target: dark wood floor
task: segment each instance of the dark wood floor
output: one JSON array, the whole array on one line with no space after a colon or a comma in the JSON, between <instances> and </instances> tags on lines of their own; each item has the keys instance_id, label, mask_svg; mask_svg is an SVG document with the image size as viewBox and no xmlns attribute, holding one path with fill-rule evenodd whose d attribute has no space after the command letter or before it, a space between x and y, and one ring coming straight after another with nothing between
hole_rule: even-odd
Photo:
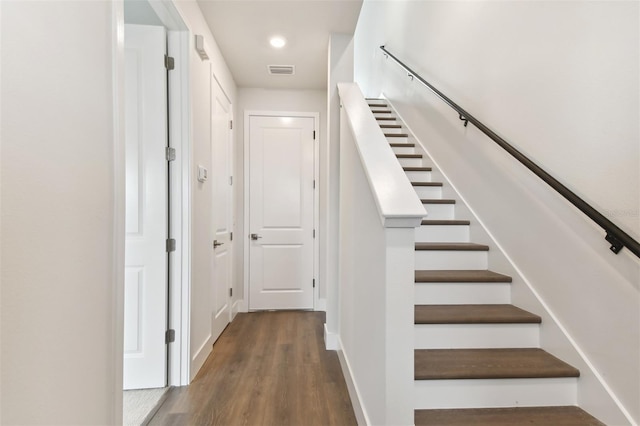
<instances>
[{"instance_id":1,"label":"dark wood floor","mask_svg":"<svg viewBox=\"0 0 640 426\"><path fill-rule=\"evenodd\" d=\"M162 425L332 425L357 425L336 352L324 350L323 331L324 313L312 312L282 311L239 314L223 333L214 346L212 353L190 386L171 389L167 398L149 424L153 426Z\"/></svg>"}]
</instances>

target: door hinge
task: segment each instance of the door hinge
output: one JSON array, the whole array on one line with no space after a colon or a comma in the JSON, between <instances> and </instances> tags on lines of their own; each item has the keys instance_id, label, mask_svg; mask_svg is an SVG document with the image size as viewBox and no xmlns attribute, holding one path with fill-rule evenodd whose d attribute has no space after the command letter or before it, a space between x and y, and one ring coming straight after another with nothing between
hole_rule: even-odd
<instances>
[{"instance_id":1,"label":"door hinge","mask_svg":"<svg viewBox=\"0 0 640 426\"><path fill-rule=\"evenodd\" d=\"M313 236L314 240L316 236L316 231L317 230L313 229Z\"/></svg>"},{"instance_id":2,"label":"door hinge","mask_svg":"<svg viewBox=\"0 0 640 426\"><path fill-rule=\"evenodd\" d=\"M233 241L233 232L230 232L230 241Z\"/></svg>"},{"instance_id":3,"label":"door hinge","mask_svg":"<svg viewBox=\"0 0 640 426\"><path fill-rule=\"evenodd\" d=\"M176 240L171 238L170 238L166 240L166 252L174 252L176 249Z\"/></svg>"},{"instance_id":4,"label":"door hinge","mask_svg":"<svg viewBox=\"0 0 640 426\"><path fill-rule=\"evenodd\" d=\"M167 55L165 55L164 58L165 68L170 71L171 69L172 71L175 67L175 63L174 58Z\"/></svg>"},{"instance_id":5,"label":"door hinge","mask_svg":"<svg viewBox=\"0 0 640 426\"><path fill-rule=\"evenodd\" d=\"M233 120L230 120L229 122L230 130L234 129L233 128Z\"/></svg>"},{"instance_id":6,"label":"door hinge","mask_svg":"<svg viewBox=\"0 0 640 426\"><path fill-rule=\"evenodd\" d=\"M313 279L313 288L315 288L315 279Z\"/></svg>"},{"instance_id":7,"label":"door hinge","mask_svg":"<svg viewBox=\"0 0 640 426\"><path fill-rule=\"evenodd\" d=\"M175 331L174 329L170 329L165 331L165 342L166 344L170 343L175 342Z\"/></svg>"},{"instance_id":8,"label":"door hinge","mask_svg":"<svg viewBox=\"0 0 640 426\"><path fill-rule=\"evenodd\" d=\"M316 181L314 178L313 183L313 187L315 190L316 186Z\"/></svg>"},{"instance_id":9,"label":"door hinge","mask_svg":"<svg viewBox=\"0 0 640 426\"><path fill-rule=\"evenodd\" d=\"M316 132L314 129L313 134L313 138L315 141L316 137Z\"/></svg>"},{"instance_id":10,"label":"door hinge","mask_svg":"<svg viewBox=\"0 0 640 426\"><path fill-rule=\"evenodd\" d=\"M229 296L232 297L233 295L233 288L230 288L229 291Z\"/></svg>"},{"instance_id":11,"label":"door hinge","mask_svg":"<svg viewBox=\"0 0 640 426\"><path fill-rule=\"evenodd\" d=\"M170 162L170 161L174 161L176 158L176 152L175 148L170 147L166 147L165 150L166 156L166 160Z\"/></svg>"},{"instance_id":12,"label":"door hinge","mask_svg":"<svg viewBox=\"0 0 640 426\"><path fill-rule=\"evenodd\" d=\"M233 176L230 176L229 179L229 184L232 185L233 185Z\"/></svg>"}]
</instances>

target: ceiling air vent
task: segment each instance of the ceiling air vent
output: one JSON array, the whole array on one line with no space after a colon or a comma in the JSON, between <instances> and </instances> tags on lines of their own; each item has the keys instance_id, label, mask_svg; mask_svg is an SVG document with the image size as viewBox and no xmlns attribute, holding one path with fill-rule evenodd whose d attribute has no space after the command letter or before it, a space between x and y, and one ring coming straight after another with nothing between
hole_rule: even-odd
<instances>
[{"instance_id":1,"label":"ceiling air vent","mask_svg":"<svg viewBox=\"0 0 640 426\"><path fill-rule=\"evenodd\" d=\"M295 74L295 66L291 65L268 65L268 70L270 74L275 75L291 75Z\"/></svg>"}]
</instances>

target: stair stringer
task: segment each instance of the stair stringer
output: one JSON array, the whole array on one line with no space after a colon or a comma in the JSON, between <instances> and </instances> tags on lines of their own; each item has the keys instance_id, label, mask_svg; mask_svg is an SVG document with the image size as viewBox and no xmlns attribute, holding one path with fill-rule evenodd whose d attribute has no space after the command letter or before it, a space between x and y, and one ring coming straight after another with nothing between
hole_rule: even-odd
<instances>
[{"instance_id":1,"label":"stair stringer","mask_svg":"<svg viewBox=\"0 0 640 426\"><path fill-rule=\"evenodd\" d=\"M469 205L465 198L447 176L436 159L432 156L424 143L419 139L390 100L381 94L397 118L409 134L409 141L415 144L415 153L423 155L433 163L432 181L446 182L442 190L442 198L456 198L456 218L463 218L471 220L470 231L470 241L489 246L488 261L490 268L511 276L513 280L511 286L511 303L542 317L540 328L540 348L569 363L580 370L580 377L577 381L577 405L607 424L615 425L635 424L632 417L600 373L577 343L571 336L569 331L537 291L533 283L528 280Z\"/></svg>"}]
</instances>

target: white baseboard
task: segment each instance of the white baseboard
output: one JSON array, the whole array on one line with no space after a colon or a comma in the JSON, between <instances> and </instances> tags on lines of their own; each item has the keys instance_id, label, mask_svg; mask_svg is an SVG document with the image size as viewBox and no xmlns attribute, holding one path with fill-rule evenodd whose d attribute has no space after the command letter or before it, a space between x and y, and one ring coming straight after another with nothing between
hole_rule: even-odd
<instances>
[{"instance_id":1,"label":"white baseboard","mask_svg":"<svg viewBox=\"0 0 640 426\"><path fill-rule=\"evenodd\" d=\"M340 350L341 348L339 341L339 337L338 334L328 331L326 323L324 325L324 336L325 346L326 350Z\"/></svg>"},{"instance_id":2,"label":"white baseboard","mask_svg":"<svg viewBox=\"0 0 640 426\"><path fill-rule=\"evenodd\" d=\"M210 334L201 345L198 349L193 357L192 356L189 372L190 370L190 382L193 380L211 352L213 345L212 337Z\"/></svg>"},{"instance_id":3,"label":"white baseboard","mask_svg":"<svg viewBox=\"0 0 640 426\"><path fill-rule=\"evenodd\" d=\"M338 335L337 338L337 344L339 348L337 351L344 378L346 383L354 412L357 422L359 426L370 425L370 422L366 412L362 406L358 388L354 380L348 359L342 348L342 344Z\"/></svg>"},{"instance_id":4,"label":"white baseboard","mask_svg":"<svg viewBox=\"0 0 640 426\"><path fill-rule=\"evenodd\" d=\"M241 298L241 300L237 300L232 304L231 313L231 321L233 321L238 313L243 312L247 312L243 310L244 302Z\"/></svg>"}]
</instances>

